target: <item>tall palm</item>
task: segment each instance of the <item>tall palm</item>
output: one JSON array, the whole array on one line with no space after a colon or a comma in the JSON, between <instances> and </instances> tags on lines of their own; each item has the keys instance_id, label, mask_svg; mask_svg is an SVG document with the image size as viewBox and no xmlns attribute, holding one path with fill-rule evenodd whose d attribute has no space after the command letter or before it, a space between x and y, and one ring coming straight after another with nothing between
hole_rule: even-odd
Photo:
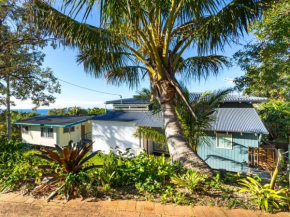
<instances>
[{"instance_id":1,"label":"tall palm","mask_svg":"<svg viewBox=\"0 0 290 217\"><path fill-rule=\"evenodd\" d=\"M178 121L173 102L175 95L179 95L186 103L193 115L195 115L184 95L176 78L178 74L182 80L188 80L205 78L212 74L218 74L223 66L229 64L224 56L214 54L218 50L222 50L225 45L238 39L248 28L248 22L260 18L261 10L270 0L114 0L63 0L63 11L59 12L43 0L31 0L34 4L32 9L40 28L46 29L57 37L62 38L65 45L79 48L78 62L83 64L86 71L98 77L105 77L109 83L117 84L126 83L132 88L138 86L140 80L146 76L150 79L151 87L151 92L161 105L164 120L165 132L171 157L174 161L179 159L183 166L194 168L211 176L211 170L193 151L188 144ZM96 6L100 8L100 23L98 27L87 24L86 20ZM185 58L184 53L188 48L193 48L197 51L195 56ZM83 11L83 22L77 22L74 18Z\"/></svg>"}]
</instances>

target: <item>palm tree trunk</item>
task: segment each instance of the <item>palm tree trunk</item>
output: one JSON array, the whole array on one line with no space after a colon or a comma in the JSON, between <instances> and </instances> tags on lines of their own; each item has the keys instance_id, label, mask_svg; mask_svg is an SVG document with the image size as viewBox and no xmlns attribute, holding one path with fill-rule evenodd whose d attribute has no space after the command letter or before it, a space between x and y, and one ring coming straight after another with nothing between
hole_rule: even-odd
<instances>
[{"instance_id":1,"label":"palm tree trunk","mask_svg":"<svg viewBox=\"0 0 290 217\"><path fill-rule=\"evenodd\" d=\"M7 134L7 138L10 139L12 138L11 131L11 118L10 101L10 82L9 75L7 72L6 79L6 99L7 115L6 120L7 118L6 122Z\"/></svg>"},{"instance_id":2,"label":"palm tree trunk","mask_svg":"<svg viewBox=\"0 0 290 217\"><path fill-rule=\"evenodd\" d=\"M195 170L210 177L214 175L211 169L193 150L189 145L184 135L178 119L173 101L163 104L161 104L164 122L165 133L171 158L174 161L180 161L181 165L186 168Z\"/></svg>"},{"instance_id":3,"label":"palm tree trunk","mask_svg":"<svg viewBox=\"0 0 290 217\"><path fill-rule=\"evenodd\" d=\"M175 89L168 80L164 79L156 82L151 82L151 89L154 96L158 101L160 103L164 122L165 135L167 140L168 147L171 158L173 162L179 161L183 167L195 170L210 177L214 175L211 169L193 150L188 143L184 134L181 126L179 122L177 114L175 110L174 100L176 93Z\"/></svg>"}]
</instances>

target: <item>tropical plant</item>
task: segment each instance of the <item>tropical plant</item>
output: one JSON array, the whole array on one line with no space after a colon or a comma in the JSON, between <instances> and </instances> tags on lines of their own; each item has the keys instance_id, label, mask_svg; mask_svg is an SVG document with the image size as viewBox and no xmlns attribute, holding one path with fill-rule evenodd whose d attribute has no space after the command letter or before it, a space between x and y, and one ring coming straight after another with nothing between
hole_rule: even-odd
<instances>
[{"instance_id":1,"label":"tropical plant","mask_svg":"<svg viewBox=\"0 0 290 217\"><path fill-rule=\"evenodd\" d=\"M61 38L64 45L75 47L79 48L78 62L83 64L86 72L91 73L97 77L105 77L109 83L116 84L126 83L132 88L136 87L144 76L148 76L151 84L151 93L161 105L168 147L173 161L181 159L180 163L187 167L193 167L197 170L212 176L212 171L205 162L201 160L191 148L183 135L173 103L175 96L179 95L185 102L194 116L192 108L186 99L176 78L177 76L186 81L191 81L195 79L207 78L211 74L217 75L224 65L228 65L227 58L215 53L231 42L237 42L238 38L248 29L248 23L260 17L261 11L271 0L233 0L229 1L207 0L155 0L151 1L131 0L110 1L102 0L79 1L73 0L63 0L63 11L59 12L48 3L40 0L34 0L31 5L35 21L41 29L45 29L56 37ZM100 6L100 26L96 27L85 22L96 6ZM185 57L184 53L188 48L196 48L196 56ZM73 19L80 13L84 8L83 24Z\"/></svg>"},{"instance_id":2,"label":"tropical plant","mask_svg":"<svg viewBox=\"0 0 290 217\"><path fill-rule=\"evenodd\" d=\"M199 173L199 172L191 170L187 170L186 173L179 175L175 174L171 179L171 183L172 183L180 187L183 187L187 189L187 191L192 192L202 188L202 186L201 186L207 177L208 176Z\"/></svg>"},{"instance_id":3,"label":"tropical plant","mask_svg":"<svg viewBox=\"0 0 290 217\"><path fill-rule=\"evenodd\" d=\"M242 189L238 192L248 192L250 195L249 199L256 205L258 209L263 209L267 211L273 211L273 209L278 208L276 209L281 208L289 204L290 200L289 193L289 189L287 188L283 188L278 190L272 189L271 189L269 184L262 185L260 182L250 177L247 177L247 179L242 179L238 182L242 185L246 187Z\"/></svg>"},{"instance_id":4,"label":"tropical plant","mask_svg":"<svg viewBox=\"0 0 290 217\"><path fill-rule=\"evenodd\" d=\"M50 149L46 149L40 150L41 154L36 154L34 155L50 162L50 165L39 165L39 169L40 168L44 170L43 177L49 177L48 181L43 186L38 189L38 191L46 189L51 186L59 185L60 186L48 199L55 195L58 191L63 190L66 197L68 199L78 185L81 185L86 171L101 166L97 165L85 165L86 162L99 152L95 152L87 155L91 148L93 143L86 143L80 147L76 144L74 144L70 141L67 147L62 147L57 144L55 145L56 151Z\"/></svg>"}]
</instances>

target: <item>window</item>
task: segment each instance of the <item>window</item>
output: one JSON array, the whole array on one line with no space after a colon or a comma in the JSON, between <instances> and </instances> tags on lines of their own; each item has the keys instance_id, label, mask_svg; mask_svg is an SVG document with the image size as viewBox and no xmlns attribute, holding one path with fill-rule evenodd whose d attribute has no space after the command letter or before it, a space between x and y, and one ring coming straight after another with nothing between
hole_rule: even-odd
<instances>
[{"instance_id":1,"label":"window","mask_svg":"<svg viewBox=\"0 0 290 217\"><path fill-rule=\"evenodd\" d=\"M70 127L63 128L63 133L68 133L70 132L68 131L73 132L75 131L75 127L74 126L72 127L68 128Z\"/></svg>"},{"instance_id":2,"label":"window","mask_svg":"<svg viewBox=\"0 0 290 217\"><path fill-rule=\"evenodd\" d=\"M28 126L22 126L22 133L24 134L28 134L28 130L29 132Z\"/></svg>"},{"instance_id":3,"label":"window","mask_svg":"<svg viewBox=\"0 0 290 217\"><path fill-rule=\"evenodd\" d=\"M218 133L216 134L217 142L217 148L228 149L232 149L232 134L222 133Z\"/></svg>"},{"instance_id":4,"label":"window","mask_svg":"<svg viewBox=\"0 0 290 217\"><path fill-rule=\"evenodd\" d=\"M53 128L48 128L42 127L41 130L41 137L49 138L53 138Z\"/></svg>"}]
</instances>

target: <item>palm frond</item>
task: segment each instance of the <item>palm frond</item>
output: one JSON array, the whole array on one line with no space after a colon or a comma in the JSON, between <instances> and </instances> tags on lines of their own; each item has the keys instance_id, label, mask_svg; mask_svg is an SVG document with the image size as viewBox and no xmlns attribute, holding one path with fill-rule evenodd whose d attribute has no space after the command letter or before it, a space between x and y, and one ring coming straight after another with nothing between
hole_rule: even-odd
<instances>
[{"instance_id":1,"label":"palm frond","mask_svg":"<svg viewBox=\"0 0 290 217\"><path fill-rule=\"evenodd\" d=\"M135 132L134 131L134 136L137 138L141 139L145 138L153 141L158 144L166 145L167 143L166 138L164 132L160 132L160 131L151 127L146 127L138 126Z\"/></svg>"},{"instance_id":2,"label":"palm frond","mask_svg":"<svg viewBox=\"0 0 290 217\"><path fill-rule=\"evenodd\" d=\"M119 85L126 84L132 89L136 89L138 88L140 84L140 80L143 78L142 74L146 74L147 73L147 69L143 67L139 66L127 66L123 67L115 68L113 70L108 72L105 77L106 77L108 83L115 85Z\"/></svg>"},{"instance_id":3,"label":"palm frond","mask_svg":"<svg viewBox=\"0 0 290 217\"><path fill-rule=\"evenodd\" d=\"M177 65L176 70L177 74L181 74L182 80L187 81L195 80L199 80L202 78L206 79L208 77L212 74L213 75L217 75L222 70L224 66L228 66L230 64L225 56L217 55L211 55L207 56L201 56L191 57L184 60L181 60L179 64Z\"/></svg>"},{"instance_id":4,"label":"palm frond","mask_svg":"<svg viewBox=\"0 0 290 217\"><path fill-rule=\"evenodd\" d=\"M121 52L122 48L118 42L120 40L126 41L126 38L121 38L112 32L107 29L102 28L98 28L94 26L85 23L81 23L62 13L52 7L51 5L40 0L34 0L32 6L33 19L40 29L44 29L50 34L58 38L62 39L64 44L68 46L76 47L84 49L88 49L105 50L109 48L112 51L116 51Z\"/></svg>"}]
</instances>

